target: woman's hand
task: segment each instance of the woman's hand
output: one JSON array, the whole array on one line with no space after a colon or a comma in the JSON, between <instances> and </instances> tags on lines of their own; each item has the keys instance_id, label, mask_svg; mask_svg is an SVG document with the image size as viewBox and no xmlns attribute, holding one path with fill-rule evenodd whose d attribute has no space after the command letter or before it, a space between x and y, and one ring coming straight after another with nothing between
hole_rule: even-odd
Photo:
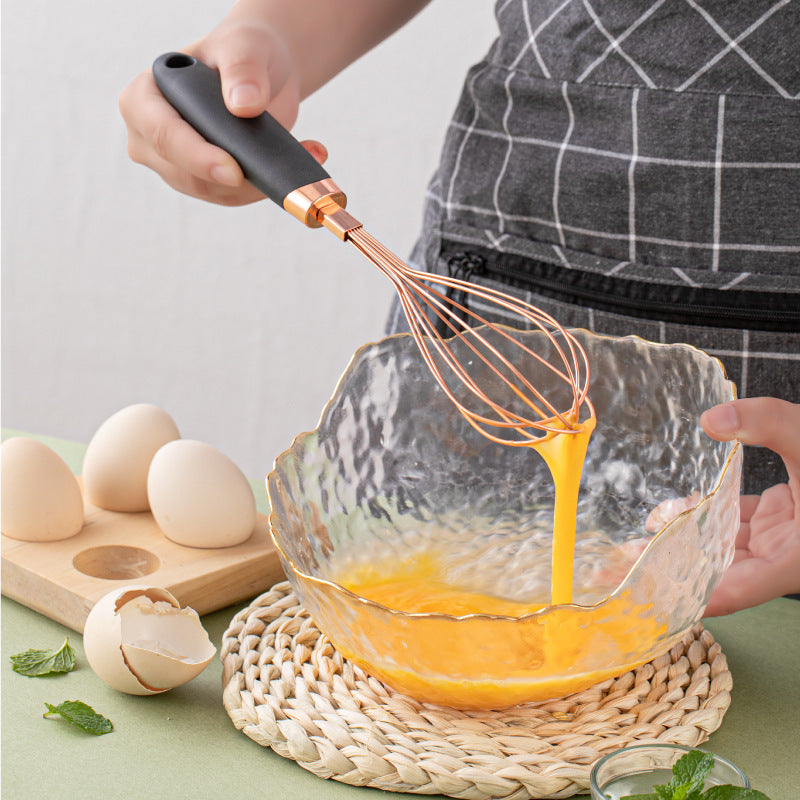
<instances>
[{"instance_id":1,"label":"woman's hand","mask_svg":"<svg viewBox=\"0 0 800 800\"><path fill-rule=\"evenodd\" d=\"M207 201L230 206L247 204L263 198L262 194L246 181L238 164L227 152L209 143L180 117L159 91L151 71L147 70L136 77L120 94L119 106L128 130L128 153L132 160L151 168L176 190ZM254 117L267 110L287 128L291 128L297 117L300 98L299 80L287 47L275 31L256 17L245 13L237 6L217 28L184 51L220 71L224 99L229 110L239 117ZM321 164L328 153L319 142L305 141L304 145Z\"/></svg>"},{"instance_id":2,"label":"woman's hand","mask_svg":"<svg viewBox=\"0 0 800 800\"><path fill-rule=\"evenodd\" d=\"M701 423L708 436L721 441L737 439L747 445L766 446L780 455L785 463L789 477L788 483L771 487L761 494L741 497L741 524L737 535L734 561L712 594L705 616L719 616L757 605L782 595L800 592L800 405L774 398L764 397L737 400L711 408L702 415Z\"/></svg>"},{"instance_id":3,"label":"woman's hand","mask_svg":"<svg viewBox=\"0 0 800 800\"><path fill-rule=\"evenodd\" d=\"M299 102L414 17L430 0L338 0L328 3L310 0L237 0L220 26L182 51L219 70L226 105L233 114L243 117L255 117L266 110L289 130L297 118ZM172 187L189 195L222 205L243 205L264 197L244 179L241 169L230 155L207 142L181 119L160 93L149 69L135 78L120 94L119 105L128 130L128 153L132 159L153 169ZM325 147L315 140L301 142L321 164L328 157Z\"/></svg>"}]
</instances>

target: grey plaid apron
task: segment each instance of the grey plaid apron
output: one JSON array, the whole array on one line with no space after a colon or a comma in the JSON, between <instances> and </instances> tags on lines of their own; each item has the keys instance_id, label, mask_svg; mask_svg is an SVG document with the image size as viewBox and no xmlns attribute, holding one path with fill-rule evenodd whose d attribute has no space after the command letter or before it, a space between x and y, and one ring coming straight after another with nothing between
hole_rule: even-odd
<instances>
[{"instance_id":1,"label":"grey plaid apron","mask_svg":"<svg viewBox=\"0 0 800 800\"><path fill-rule=\"evenodd\" d=\"M740 396L770 395L800 402L800 0L655 0L500 0L495 4L499 36L484 59L471 69L446 136L440 166L427 192L423 231L410 260L421 269L460 277L518 294L568 325L613 335L637 334L653 341L690 343L721 359ZM757 492L786 478L781 459L765 448L746 448L744 492ZM387 324L388 333L407 329L396 303Z\"/></svg>"}]
</instances>

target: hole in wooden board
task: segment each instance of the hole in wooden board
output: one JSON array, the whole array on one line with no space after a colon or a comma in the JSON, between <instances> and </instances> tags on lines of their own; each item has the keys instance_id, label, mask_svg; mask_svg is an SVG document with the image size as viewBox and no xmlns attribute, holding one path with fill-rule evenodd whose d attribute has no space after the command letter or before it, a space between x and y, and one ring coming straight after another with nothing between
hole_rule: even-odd
<instances>
[{"instance_id":1,"label":"hole in wooden board","mask_svg":"<svg viewBox=\"0 0 800 800\"><path fill-rule=\"evenodd\" d=\"M82 573L93 577L111 580L125 580L138 578L149 574L157 570L161 566L159 558L154 554L141 548L119 545L109 545L87 549L77 554L73 559L73 566Z\"/></svg>"}]
</instances>

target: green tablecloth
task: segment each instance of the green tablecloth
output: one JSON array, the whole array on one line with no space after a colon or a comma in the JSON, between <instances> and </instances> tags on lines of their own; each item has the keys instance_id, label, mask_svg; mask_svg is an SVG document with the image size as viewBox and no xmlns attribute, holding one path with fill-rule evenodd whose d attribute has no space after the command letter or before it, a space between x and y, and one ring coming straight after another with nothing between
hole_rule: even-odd
<instances>
[{"instance_id":1,"label":"green tablecloth","mask_svg":"<svg viewBox=\"0 0 800 800\"><path fill-rule=\"evenodd\" d=\"M2 797L9 799L57 797L63 800L150 800L225 798L284 800L362 800L412 797L323 780L255 743L234 728L221 703L221 664L217 658L196 680L170 692L150 697L131 697L110 689L93 674L83 654L80 636L4 597L2 601ZM734 680L733 701L720 728L703 747L728 757L749 775L754 785L775 800L800 799L800 602L781 598L757 608L706 622L726 654ZM8 656L28 649L57 647L67 635L76 650L78 666L74 673L48 678L27 678L12 672ZM56 718L42 719L45 701L56 704L66 700L82 700L115 722L113 734L92 737ZM204 616L203 623L218 648L227 625L242 605ZM86 445L36 436L55 448L78 472ZM260 510L266 511L266 497L262 481L253 481Z\"/></svg>"}]
</instances>

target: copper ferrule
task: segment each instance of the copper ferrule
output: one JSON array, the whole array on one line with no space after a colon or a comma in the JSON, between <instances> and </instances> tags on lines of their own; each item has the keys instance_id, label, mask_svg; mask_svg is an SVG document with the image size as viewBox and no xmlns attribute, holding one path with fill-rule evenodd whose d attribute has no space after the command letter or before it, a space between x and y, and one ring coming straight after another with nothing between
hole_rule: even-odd
<instances>
[{"instance_id":1,"label":"copper ferrule","mask_svg":"<svg viewBox=\"0 0 800 800\"><path fill-rule=\"evenodd\" d=\"M345 210L347 200L345 195L331 179L325 179L295 189L284 198L283 205L284 209L309 227L314 228L325 226L341 239L345 240L348 232L363 225Z\"/></svg>"}]
</instances>

